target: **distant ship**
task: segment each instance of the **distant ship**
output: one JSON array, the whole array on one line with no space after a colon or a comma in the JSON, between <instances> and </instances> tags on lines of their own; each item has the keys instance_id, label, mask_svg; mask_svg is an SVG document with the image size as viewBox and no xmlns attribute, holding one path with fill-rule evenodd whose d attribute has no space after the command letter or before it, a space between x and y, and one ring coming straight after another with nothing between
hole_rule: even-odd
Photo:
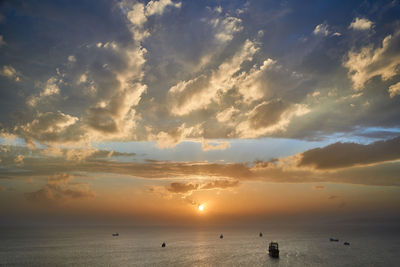
<instances>
[{"instance_id":1,"label":"distant ship","mask_svg":"<svg viewBox=\"0 0 400 267\"><path fill-rule=\"evenodd\" d=\"M166 247L166 243L164 241L161 246L162 247Z\"/></svg>"},{"instance_id":2,"label":"distant ship","mask_svg":"<svg viewBox=\"0 0 400 267\"><path fill-rule=\"evenodd\" d=\"M269 254L270 256L275 258L279 258L279 250L278 243L276 242L271 242L269 245L269 250L268 248Z\"/></svg>"},{"instance_id":3,"label":"distant ship","mask_svg":"<svg viewBox=\"0 0 400 267\"><path fill-rule=\"evenodd\" d=\"M349 246L351 244L348 242L344 242L344 246L345 245Z\"/></svg>"},{"instance_id":4,"label":"distant ship","mask_svg":"<svg viewBox=\"0 0 400 267\"><path fill-rule=\"evenodd\" d=\"M113 233L112 236L119 236L119 233L115 232L117 233Z\"/></svg>"},{"instance_id":5,"label":"distant ship","mask_svg":"<svg viewBox=\"0 0 400 267\"><path fill-rule=\"evenodd\" d=\"M330 240L332 242L338 242L339 240L340 239L336 239L331 237Z\"/></svg>"},{"instance_id":6,"label":"distant ship","mask_svg":"<svg viewBox=\"0 0 400 267\"><path fill-rule=\"evenodd\" d=\"M261 231L259 234L259 237L262 237L263 235L263 233Z\"/></svg>"},{"instance_id":7,"label":"distant ship","mask_svg":"<svg viewBox=\"0 0 400 267\"><path fill-rule=\"evenodd\" d=\"M222 238L224 237L222 233L220 236L220 239L224 239Z\"/></svg>"}]
</instances>

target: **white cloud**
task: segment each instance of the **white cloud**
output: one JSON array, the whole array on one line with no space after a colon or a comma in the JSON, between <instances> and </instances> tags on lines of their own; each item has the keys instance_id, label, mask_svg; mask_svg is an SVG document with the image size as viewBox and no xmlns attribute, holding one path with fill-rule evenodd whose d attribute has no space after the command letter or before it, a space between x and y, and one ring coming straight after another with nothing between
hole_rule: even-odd
<instances>
[{"instance_id":1,"label":"white cloud","mask_svg":"<svg viewBox=\"0 0 400 267\"><path fill-rule=\"evenodd\" d=\"M205 139L202 139L202 149L203 151L220 150L225 150L230 147L230 143L225 141L221 142L216 142L218 141L211 142Z\"/></svg>"},{"instance_id":2,"label":"white cloud","mask_svg":"<svg viewBox=\"0 0 400 267\"><path fill-rule=\"evenodd\" d=\"M138 4L133 5L131 10L127 13L127 17L130 21L132 24L140 26L143 24L147 21L147 18L145 14L145 8L144 4L140 3L136 3Z\"/></svg>"},{"instance_id":3,"label":"white cloud","mask_svg":"<svg viewBox=\"0 0 400 267\"><path fill-rule=\"evenodd\" d=\"M20 81L19 74L11 65L7 65L9 66L3 66L3 68L4 69L0 70L0 75L6 76L7 77L11 79L13 79L17 82Z\"/></svg>"},{"instance_id":4,"label":"white cloud","mask_svg":"<svg viewBox=\"0 0 400 267\"><path fill-rule=\"evenodd\" d=\"M76 57L74 55L70 55L69 57L68 55L68 61L71 62L76 62Z\"/></svg>"},{"instance_id":5,"label":"white cloud","mask_svg":"<svg viewBox=\"0 0 400 267\"><path fill-rule=\"evenodd\" d=\"M227 42L232 40L235 33L236 33L242 30L243 28L241 25L242 20L238 18L229 16L228 16L223 19L222 20L218 18L215 19L210 22L211 23L213 27L217 29L217 31L215 35L215 38L221 42Z\"/></svg>"},{"instance_id":6,"label":"white cloud","mask_svg":"<svg viewBox=\"0 0 400 267\"><path fill-rule=\"evenodd\" d=\"M243 97L245 102L250 102L264 98L264 93L262 90L263 87L267 87L268 85L264 78L265 78L268 71L269 70L275 67L277 62L275 60L268 58L263 63L260 67L254 66L248 73L242 72L237 78L236 86L237 86L239 92Z\"/></svg>"},{"instance_id":7,"label":"white cloud","mask_svg":"<svg viewBox=\"0 0 400 267\"><path fill-rule=\"evenodd\" d=\"M329 34L328 25L324 23L317 25L314 30L313 33L315 35L320 35L327 36Z\"/></svg>"},{"instance_id":8,"label":"white cloud","mask_svg":"<svg viewBox=\"0 0 400 267\"><path fill-rule=\"evenodd\" d=\"M180 8L181 6L181 2L177 2L175 3L170 0L163 0L155 1L153 0L147 3L145 11L146 11L146 16L151 16L155 14L161 15L162 14L163 14L166 7L171 6L176 8Z\"/></svg>"},{"instance_id":9,"label":"white cloud","mask_svg":"<svg viewBox=\"0 0 400 267\"><path fill-rule=\"evenodd\" d=\"M210 76L200 76L188 81L182 81L170 88L168 95L170 101L172 105L171 110L172 114L182 116L190 113L193 111L205 108L212 102L217 100L217 96L226 92L236 85L238 78L234 76L240 69L243 62L249 60L251 60L258 49L252 41L247 40L239 51L234 54L232 58L220 64L218 68L212 72Z\"/></svg>"},{"instance_id":10,"label":"white cloud","mask_svg":"<svg viewBox=\"0 0 400 267\"><path fill-rule=\"evenodd\" d=\"M362 47L359 52L351 51L348 54L348 59L342 64L349 69L348 75L351 79L356 90L361 90L367 81L376 76L380 76L385 81L393 77L397 74L397 67L400 63L400 53L396 52L396 47L399 43L400 39L400 32L398 32L393 35L386 36L382 42L381 46L374 49L372 45Z\"/></svg>"},{"instance_id":11,"label":"white cloud","mask_svg":"<svg viewBox=\"0 0 400 267\"><path fill-rule=\"evenodd\" d=\"M162 15L168 6L179 8L181 7L181 2L177 2L175 3L170 0L162 0L156 1L152 0L145 5L142 3L137 3L133 4L126 0L120 4L122 8L128 10L127 17L131 24L131 31L134 35L136 41L142 40L150 36L150 34L147 30L143 28L144 25L147 21L149 16L158 15Z\"/></svg>"},{"instance_id":12,"label":"white cloud","mask_svg":"<svg viewBox=\"0 0 400 267\"><path fill-rule=\"evenodd\" d=\"M395 84L394 84L389 87L389 93L391 98L395 97L396 95L400 95L400 82L399 82Z\"/></svg>"},{"instance_id":13,"label":"white cloud","mask_svg":"<svg viewBox=\"0 0 400 267\"><path fill-rule=\"evenodd\" d=\"M183 124L182 125L171 130L167 132L161 131L155 135L152 135L151 138L155 139L157 142L157 146L160 148L168 148L175 147L175 146L189 137L199 137L202 132L202 130L201 125L196 125L191 127L187 127L185 126L187 125Z\"/></svg>"},{"instance_id":14,"label":"white cloud","mask_svg":"<svg viewBox=\"0 0 400 267\"><path fill-rule=\"evenodd\" d=\"M363 18L355 18L351 23L349 26L349 29L358 30L368 30L372 28L374 24L373 23L373 22L367 19Z\"/></svg>"},{"instance_id":15,"label":"white cloud","mask_svg":"<svg viewBox=\"0 0 400 267\"><path fill-rule=\"evenodd\" d=\"M235 108L233 106L231 107L226 109L220 112L216 115L216 119L220 122L228 122L232 119L234 115L240 112L240 110Z\"/></svg>"},{"instance_id":16,"label":"white cloud","mask_svg":"<svg viewBox=\"0 0 400 267\"><path fill-rule=\"evenodd\" d=\"M38 105L39 103L43 101L49 97L60 94L60 90L58 85L61 81L58 78L54 77L50 77L47 81L43 86L43 90L36 96L32 96L28 98L27 103L29 106L34 107Z\"/></svg>"}]
</instances>

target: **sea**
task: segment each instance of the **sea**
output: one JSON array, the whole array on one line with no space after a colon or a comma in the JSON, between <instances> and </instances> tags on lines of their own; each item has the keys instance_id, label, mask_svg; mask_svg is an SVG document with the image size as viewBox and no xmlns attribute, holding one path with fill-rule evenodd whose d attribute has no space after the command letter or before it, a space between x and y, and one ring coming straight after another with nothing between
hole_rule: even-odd
<instances>
[{"instance_id":1,"label":"sea","mask_svg":"<svg viewBox=\"0 0 400 267\"><path fill-rule=\"evenodd\" d=\"M107 226L86 226L70 226L0 227L0 266L400 266L400 238L398 229L388 229L384 227L361 227L354 225L347 227L330 227L326 228L314 227L269 227L265 226L249 227L169 227ZM280 258L271 258L268 254L268 244L272 241L279 242ZM331 237L339 239L339 242L330 242ZM343 245L345 241L350 242L349 246ZM120 235L115 237L111 234L116 232ZM167 243L165 247L160 246L163 242ZM223 233L223 240L219 237ZM258 236L261 231L263 236Z\"/></svg>"}]
</instances>

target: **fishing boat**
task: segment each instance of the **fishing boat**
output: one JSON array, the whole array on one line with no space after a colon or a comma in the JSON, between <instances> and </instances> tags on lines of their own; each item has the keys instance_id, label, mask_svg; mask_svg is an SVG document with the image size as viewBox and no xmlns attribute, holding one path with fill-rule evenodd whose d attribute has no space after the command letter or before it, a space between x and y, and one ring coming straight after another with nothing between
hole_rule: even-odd
<instances>
[{"instance_id":1,"label":"fishing boat","mask_svg":"<svg viewBox=\"0 0 400 267\"><path fill-rule=\"evenodd\" d=\"M224 237L222 233L220 236L220 239L224 239L222 238Z\"/></svg>"},{"instance_id":2,"label":"fishing boat","mask_svg":"<svg viewBox=\"0 0 400 267\"><path fill-rule=\"evenodd\" d=\"M117 237L115 236L119 236L119 233L115 232L117 233L113 233L112 236Z\"/></svg>"},{"instance_id":3,"label":"fishing boat","mask_svg":"<svg viewBox=\"0 0 400 267\"><path fill-rule=\"evenodd\" d=\"M271 242L269 245L269 250L268 248L269 254L270 256L274 258L279 258L279 247L277 242Z\"/></svg>"},{"instance_id":4,"label":"fishing boat","mask_svg":"<svg viewBox=\"0 0 400 267\"><path fill-rule=\"evenodd\" d=\"M164 241L161 246L162 247L166 247L166 243Z\"/></svg>"},{"instance_id":5,"label":"fishing boat","mask_svg":"<svg viewBox=\"0 0 400 267\"><path fill-rule=\"evenodd\" d=\"M263 233L261 231L259 234L259 237L262 237L263 235Z\"/></svg>"},{"instance_id":6,"label":"fishing boat","mask_svg":"<svg viewBox=\"0 0 400 267\"><path fill-rule=\"evenodd\" d=\"M340 239L332 238L331 236L330 241L333 242L338 242L339 240Z\"/></svg>"},{"instance_id":7,"label":"fishing boat","mask_svg":"<svg viewBox=\"0 0 400 267\"><path fill-rule=\"evenodd\" d=\"M344 245L345 245L349 246L350 244L350 243L346 241L345 243L344 241Z\"/></svg>"}]
</instances>

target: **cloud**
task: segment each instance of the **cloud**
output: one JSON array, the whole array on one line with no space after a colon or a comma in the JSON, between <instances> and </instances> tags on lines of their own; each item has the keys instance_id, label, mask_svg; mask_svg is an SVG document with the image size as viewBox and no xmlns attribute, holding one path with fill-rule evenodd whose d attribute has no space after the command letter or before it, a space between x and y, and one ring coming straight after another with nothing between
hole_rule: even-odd
<instances>
[{"instance_id":1,"label":"cloud","mask_svg":"<svg viewBox=\"0 0 400 267\"><path fill-rule=\"evenodd\" d=\"M168 189L168 191L169 191L173 193L187 193L196 190L199 186L198 184L186 183L188 184L177 182L173 182L175 183L171 183Z\"/></svg>"},{"instance_id":2,"label":"cloud","mask_svg":"<svg viewBox=\"0 0 400 267\"><path fill-rule=\"evenodd\" d=\"M324 23L317 25L314 30L313 33L315 35L317 35L328 36L330 32L328 29L328 25Z\"/></svg>"},{"instance_id":3,"label":"cloud","mask_svg":"<svg viewBox=\"0 0 400 267\"><path fill-rule=\"evenodd\" d=\"M32 192L25 193L26 200L37 202L62 202L72 200L74 199L91 198L95 197L95 193L85 184L76 183L72 183L73 176L63 173L49 177L46 185L42 188L36 191Z\"/></svg>"},{"instance_id":4,"label":"cloud","mask_svg":"<svg viewBox=\"0 0 400 267\"><path fill-rule=\"evenodd\" d=\"M0 75L7 77L16 81L17 82L21 81L20 80L19 74L15 69L15 68L10 65L6 65L1 69L0 70Z\"/></svg>"},{"instance_id":5,"label":"cloud","mask_svg":"<svg viewBox=\"0 0 400 267\"><path fill-rule=\"evenodd\" d=\"M0 35L0 47L4 46L5 44L6 46L6 41L5 43L4 39L2 35Z\"/></svg>"},{"instance_id":6,"label":"cloud","mask_svg":"<svg viewBox=\"0 0 400 267\"><path fill-rule=\"evenodd\" d=\"M393 77L397 74L397 70L400 60L400 32L397 32L393 35L389 35L384 38L380 47L375 48L371 45L363 47L358 51L350 51L347 56L347 59L342 63L349 70L347 75L351 78L355 90L362 90L367 82L374 77L379 76L384 81L386 81Z\"/></svg>"},{"instance_id":7,"label":"cloud","mask_svg":"<svg viewBox=\"0 0 400 267\"><path fill-rule=\"evenodd\" d=\"M202 141L202 149L203 151L218 150L224 150L230 147L230 143L225 141L221 142L209 142L208 140L204 139Z\"/></svg>"},{"instance_id":8,"label":"cloud","mask_svg":"<svg viewBox=\"0 0 400 267\"><path fill-rule=\"evenodd\" d=\"M217 180L213 180L209 182L203 183L187 183L175 182L171 183L169 187L167 189L168 191L174 193L189 194L189 195L193 193L193 191L200 190L224 189L229 188L236 187L240 184L238 180L220 179Z\"/></svg>"},{"instance_id":9,"label":"cloud","mask_svg":"<svg viewBox=\"0 0 400 267\"><path fill-rule=\"evenodd\" d=\"M146 14L147 16L151 16L156 14L160 15L164 13L165 8L169 6L177 8L180 8L181 6L181 2L177 2L175 3L170 0L162 0L156 1L152 0L148 2L145 9L146 9Z\"/></svg>"},{"instance_id":10,"label":"cloud","mask_svg":"<svg viewBox=\"0 0 400 267\"><path fill-rule=\"evenodd\" d=\"M251 60L258 49L253 41L247 40L241 48L241 49L234 54L233 57L219 65L217 69L211 72L211 75L202 75L191 80L187 81L182 81L171 87L168 93L169 101L172 105L171 112L174 115L181 116L186 115L196 110L204 109L213 102L217 101L219 95L224 94L234 86L238 79L234 76L240 69L243 62Z\"/></svg>"},{"instance_id":11,"label":"cloud","mask_svg":"<svg viewBox=\"0 0 400 267\"><path fill-rule=\"evenodd\" d=\"M45 84L44 83L43 89L38 96L32 96L28 98L27 103L30 106L34 107L45 100L52 96L58 95L60 94L60 90L58 84L63 81L56 78L56 77L53 77L49 78Z\"/></svg>"},{"instance_id":12,"label":"cloud","mask_svg":"<svg viewBox=\"0 0 400 267\"><path fill-rule=\"evenodd\" d=\"M238 18L230 16L226 16L226 17L222 19L218 18L211 20L210 23L216 30L215 38L218 40L223 43L226 42L231 41L233 38L235 33L240 32L243 28L241 25L242 20Z\"/></svg>"},{"instance_id":13,"label":"cloud","mask_svg":"<svg viewBox=\"0 0 400 267\"><path fill-rule=\"evenodd\" d=\"M349 29L358 30L368 30L372 28L374 24L373 22L365 18L358 18L358 17L354 19L349 26Z\"/></svg>"},{"instance_id":14,"label":"cloud","mask_svg":"<svg viewBox=\"0 0 400 267\"><path fill-rule=\"evenodd\" d=\"M395 97L396 95L400 95L400 82L397 83L390 86L389 87L389 94L391 98Z\"/></svg>"},{"instance_id":15,"label":"cloud","mask_svg":"<svg viewBox=\"0 0 400 267\"><path fill-rule=\"evenodd\" d=\"M18 156L14 158L14 163L17 165L23 165L24 163L24 156L22 155L18 155Z\"/></svg>"},{"instance_id":16,"label":"cloud","mask_svg":"<svg viewBox=\"0 0 400 267\"><path fill-rule=\"evenodd\" d=\"M128 10L127 14L127 18L131 24L131 32L133 33L136 40L142 40L150 36L150 33L144 28L144 24L147 22L149 17L155 15L162 15L168 6L179 8L181 7L181 2L177 2L175 3L170 0L161 0L157 1L151 0L145 5L142 3L138 3L131 1L125 0L120 3L121 8L124 10Z\"/></svg>"},{"instance_id":17,"label":"cloud","mask_svg":"<svg viewBox=\"0 0 400 267\"><path fill-rule=\"evenodd\" d=\"M201 186L200 189L204 190L205 189L224 189L233 187L237 187L239 184L239 180L229 180L225 179L221 180L215 180L211 182L206 183Z\"/></svg>"},{"instance_id":18,"label":"cloud","mask_svg":"<svg viewBox=\"0 0 400 267\"><path fill-rule=\"evenodd\" d=\"M73 63L76 62L76 57L74 55L70 55L69 57L68 55L68 61Z\"/></svg>"},{"instance_id":19,"label":"cloud","mask_svg":"<svg viewBox=\"0 0 400 267\"><path fill-rule=\"evenodd\" d=\"M338 142L322 148L317 148L306 151L302 153L298 166L310 166L320 170L329 169L345 168L360 165L364 165L381 163L387 161L391 161L400 159L400 137L384 141L379 141L366 145L354 143L344 143Z\"/></svg>"},{"instance_id":20,"label":"cloud","mask_svg":"<svg viewBox=\"0 0 400 267\"><path fill-rule=\"evenodd\" d=\"M331 162L329 145L327 151L321 147L321 151L327 152L327 157L316 153L313 161L301 162L303 153L291 156L253 164L237 163L183 162L166 162L158 161L136 162L120 162L106 158L92 158L82 161L72 161L59 157L45 157L31 153L28 149L11 147L9 152L0 152L1 163L0 174L0 179L22 179L48 176L48 184L55 183L62 189L68 188L75 189L68 175L72 173L109 173L145 179L168 179L172 180L185 179L185 183L198 184L198 190L214 187L234 186L236 182L259 181L281 183L319 183L323 182L361 184L370 185L400 186L397 173L400 173L400 165L398 161L388 163L393 157L382 157L378 159L366 160L362 162L339 162L335 164L323 165L315 157L319 157ZM16 166L13 162L16 154L24 155L24 166ZM38 195L54 194L59 191L48 185ZM368 155L374 152L380 153L379 149L372 149L372 152L368 149L364 149ZM50 177L61 173L68 174L55 179ZM394 152L393 144L389 142L385 147L391 147ZM230 182L214 182L226 180ZM359 148L357 155L362 153ZM347 148L343 153L349 153ZM67 186L62 185L66 180Z\"/></svg>"},{"instance_id":21,"label":"cloud","mask_svg":"<svg viewBox=\"0 0 400 267\"><path fill-rule=\"evenodd\" d=\"M32 139L44 142L62 142L75 141L80 139L79 130L78 132L74 129L79 119L77 118L61 112L48 112L44 113L38 113L33 121L21 126L16 126L16 132L25 138L29 143Z\"/></svg>"},{"instance_id":22,"label":"cloud","mask_svg":"<svg viewBox=\"0 0 400 267\"><path fill-rule=\"evenodd\" d=\"M198 125L190 127L186 127L186 126L187 125L183 124L182 125L171 130L167 132L161 131L152 137L154 139L157 141L157 146L160 148L170 148L175 146L182 141L189 137L198 137L202 131L201 126L202 125Z\"/></svg>"},{"instance_id":23,"label":"cloud","mask_svg":"<svg viewBox=\"0 0 400 267\"><path fill-rule=\"evenodd\" d=\"M281 131L285 131L293 118L302 116L306 114L310 111L307 106L300 104L293 104L287 103L279 99L266 102L265 101L255 107L246 114L247 120L243 121L236 127L236 131L239 137L244 138L256 138Z\"/></svg>"},{"instance_id":24,"label":"cloud","mask_svg":"<svg viewBox=\"0 0 400 267\"><path fill-rule=\"evenodd\" d=\"M239 113L240 113L240 110L232 106L220 112L216 115L216 120L217 118L218 122L227 122L231 121L232 118Z\"/></svg>"}]
</instances>

